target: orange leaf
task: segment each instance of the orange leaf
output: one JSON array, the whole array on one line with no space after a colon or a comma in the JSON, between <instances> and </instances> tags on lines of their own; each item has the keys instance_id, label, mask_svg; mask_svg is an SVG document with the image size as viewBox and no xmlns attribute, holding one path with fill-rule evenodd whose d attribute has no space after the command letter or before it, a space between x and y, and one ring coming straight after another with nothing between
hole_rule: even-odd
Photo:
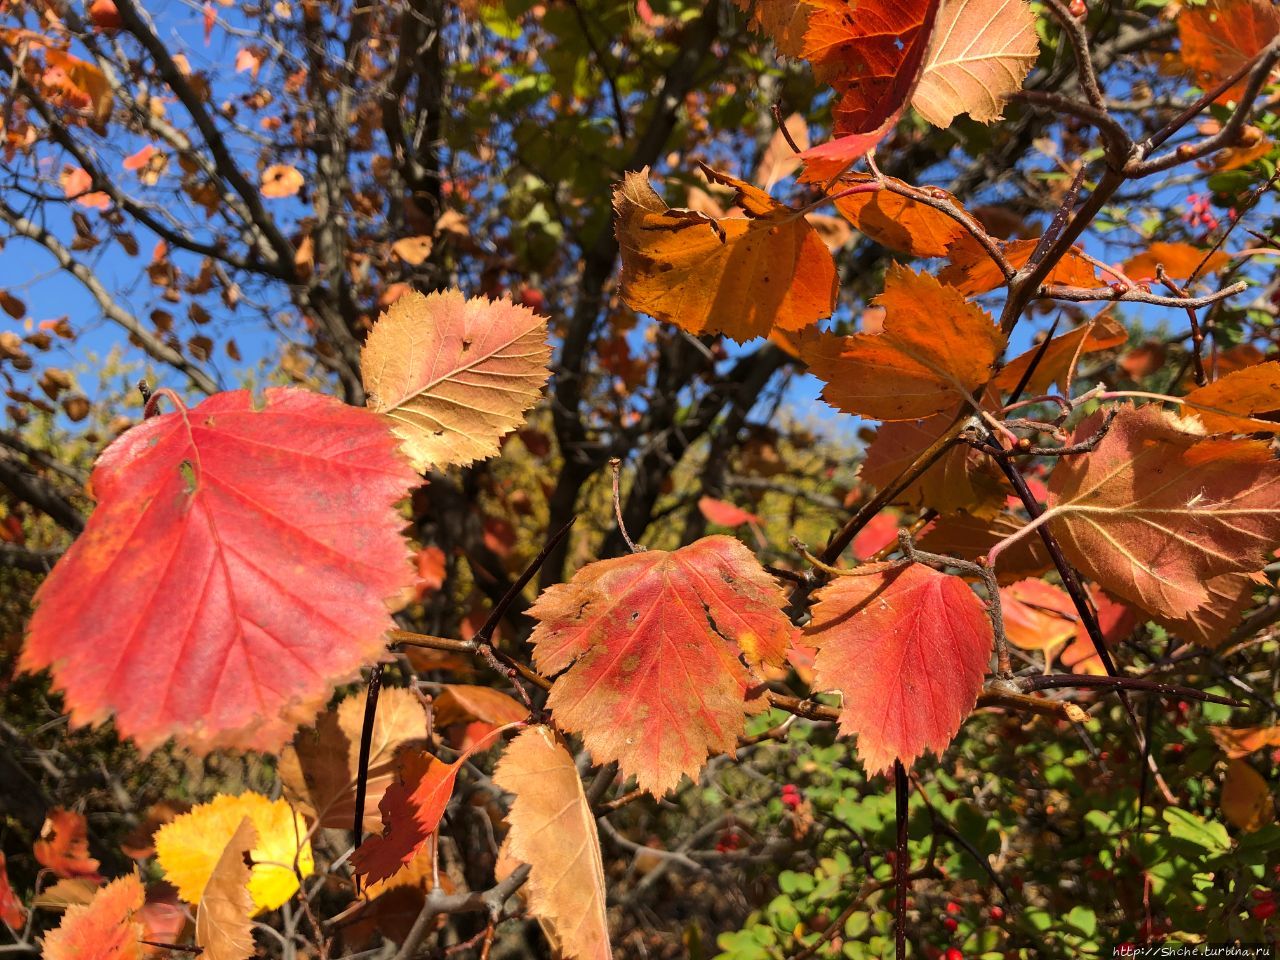
<instances>
[{"instance_id":1,"label":"orange leaf","mask_svg":"<svg viewBox=\"0 0 1280 960\"><path fill-rule=\"evenodd\" d=\"M829 404L843 411L884 420L906 420L926 417L952 409L990 378L992 366L1004 345L1004 337L984 310L963 300L960 294L931 277L894 264L886 276L885 291L873 302L887 310L883 333L840 336L825 332L800 340L801 354L814 374L827 382L821 397Z\"/></svg>"},{"instance_id":2,"label":"orange leaf","mask_svg":"<svg viewBox=\"0 0 1280 960\"><path fill-rule=\"evenodd\" d=\"M361 352L361 371L370 409L386 416L405 453L418 470L449 465L463 465L498 454L498 440L522 424L548 376L547 319L506 299L467 298L455 289L423 295L413 290L401 297L377 320Z\"/></svg>"},{"instance_id":3,"label":"orange leaf","mask_svg":"<svg viewBox=\"0 0 1280 960\"><path fill-rule=\"evenodd\" d=\"M135 153L125 158L122 163L123 168L128 171L136 171L142 169L147 166L153 156L157 152L155 146L148 144Z\"/></svg>"},{"instance_id":4,"label":"orange leaf","mask_svg":"<svg viewBox=\"0 0 1280 960\"><path fill-rule=\"evenodd\" d=\"M413 266L417 266L424 262L431 252L433 245L432 237L424 235L401 238L392 245L392 250L395 255L405 262Z\"/></svg>"},{"instance_id":5,"label":"orange leaf","mask_svg":"<svg viewBox=\"0 0 1280 960\"><path fill-rule=\"evenodd\" d=\"M247 390L218 393L192 408L148 418L122 435L99 458L90 481L99 503L82 533L40 587L20 664L28 672L50 667L75 724L100 723L114 713L120 734L150 751L172 736L199 752L226 746L273 751L343 683L385 653L383 634L392 624L387 605L414 583L396 505L417 480L378 417L333 399L298 389L269 388L257 403Z\"/></svg>"},{"instance_id":6,"label":"orange leaf","mask_svg":"<svg viewBox=\"0 0 1280 960\"><path fill-rule=\"evenodd\" d=\"M1269 747L1280 746L1280 724L1266 727L1256 727L1235 728L1224 726L1208 726L1208 730L1221 749L1225 752L1229 759L1240 759L1252 753Z\"/></svg>"},{"instance_id":7,"label":"orange leaf","mask_svg":"<svg viewBox=\"0 0 1280 960\"><path fill-rule=\"evenodd\" d=\"M1010 643L1022 649L1048 651L1065 643L1075 635L1077 620L1074 604L1064 590L1037 579L1027 579L1001 589L1001 600L1006 636Z\"/></svg>"},{"instance_id":8,"label":"orange leaf","mask_svg":"<svg viewBox=\"0 0 1280 960\"><path fill-rule=\"evenodd\" d=\"M252 870L246 859L258 842L258 834L251 819L246 815L225 846L212 871L199 901L196 919L196 944L202 948L202 960L248 960L254 953L251 919L256 909L249 888Z\"/></svg>"},{"instance_id":9,"label":"orange leaf","mask_svg":"<svg viewBox=\"0 0 1280 960\"><path fill-rule=\"evenodd\" d=\"M744 545L728 536L710 536L673 552L651 550L585 565L569 582L546 589L528 613L539 621L531 636L536 664L547 676L565 671L555 682L547 703L561 729L579 733L597 762L619 761L624 774L636 776L642 788L657 796L678 785L682 774L696 775L708 755L732 749L752 707L745 698L752 679L743 659L750 665L782 663L794 630L782 612L786 596Z\"/></svg>"},{"instance_id":10,"label":"orange leaf","mask_svg":"<svg viewBox=\"0 0 1280 960\"><path fill-rule=\"evenodd\" d=\"M1280 423L1273 419L1261 419L1265 415L1273 415L1280 410L1280 360L1250 366L1228 374L1216 381L1193 390L1182 401L1184 411L1197 415L1209 433L1244 433L1261 432L1280 433Z\"/></svg>"},{"instance_id":11,"label":"orange leaf","mask_svg":"<svg viewBox=\"0 0 1280 960\"><path fill-rule=\"evenodd\" d=\"M954 219L926 204L883 188L877 192L856 194L835 200L836 209L859 230L876 242L892 250L920 257L940 257L946 255L949 248L967 234L965 228ZM923 188L950 200L957 209L963 209L958 200L938 188ZM871 181L870 176L858 175L840 181L837 190L846 183L862 183ZM902 181L886 178L891 182L904 185Z\"/></svg>"},{"instance_id":12,"label":"orange leaf","mask_svg":"<svg viewBox=\"0 0 1280 960\"><path fill-rule=\"evenodd\" d=\"M1181 618L1210 599L1204 582L1223 573L1259 571L1280 541L1280 468L1266 444L1247 440L1205 439L1177 431L1158 407L1121 407L1104 439L1091 453L1058 460L1049 485L1049 521L1068 559L1104 588L1154 614ZM1077 426L1075 441L1091 436L1101 427L1101 410Z\"/></svg>"},{"instance_id":13,"label":"orange leaf","mask_svg":"<svg viewBox=\"0 0 1280 960\"><path fill-rule=\"evenodd\" d=\"M766 192L779 182L794 173L802 165L798 155L794 150L780 128L772 136L761 158L753 178ZM809 146L808 128L804 117L797 112L786 118L784 127L792 142L802 151Z\"/></svg>"},{"instance_id":14,"label":"orange leaf","mask_svg":"<svg viewBox=\"0 0 1280 960\"><path fill-rule=\"evenodd\" d=\"M305 183L304 178L300 171L290 165L277 164L268 167L263 171L261 181L261 192L264 197L271 198L283 198L296 195Z\"/></svg>"},{"instance_id":15,"label":"orange leaf","mask_svg":"<svg viewBox=\"0 0 1280 960\"><path fill-rule=\"evenodd\" d=\"M711 523L728 528L732 528L746 524L759 523L759 517L725 501L704 496L699 499L698 507L703 516Z\"/></svg>"},{"instance_id":16,"label":"orange leaf","mask_svg":"<svg viewBox=\"0 0 1280 960\"><path fill-rule=\"evenodd\" d=\"M928 122L946 129L958 114L967 113L973 120L986 123L1001 119L1006 101L1021 88L1024 79L1036 61L1039 50L1035 14L1025 0L946 0L939 12L929 53L911 104Z\"/></svg>"},{"instance_id":17,"label":"orange leaf","mask_svg":"<svg viewBox=\"0 0 1280 960\"><path fill-rule=\"evenodd\" d=\"M433 703L435 723L440 727L471 721L479 721L497 726L514 723L527 719L529 712L527 708L506 694L489 687L461 684L446 685Z\"/></svg>"},{"instance_id":18,"label":"orange leaf","mask_svg":"<svg viewBox=\"0 0 1280 960\"><path fill-rule=\"evenodd\" d=\"M1085 354L1114 348L1127 342L1128 334L1122 325L1109 317L1101 316L1053 339L1047 346L1037 345L1004 366L993 382L1002 390L1012 392L1043 347L1043 354L1024 388L1024 395L1043 395L1056 382L1064 395L1069 395L1079 357Z\"/></svg>"},{"instance_id":19,"label":"orange leaf","mask_svg":"<svg viewBox=\"0 0 1280 960\"><path fill-rule=\"evenodd\" d=\"M140 960L142 953L140 941L144 934L144 928L138 917L146 898L143 886L136 875L131 874L119 878L97 891L89 904L68 906L60 925L45 936L43 942L43 960Z\"/></svg>"},{"instance_id":20,"label":"orange leaf","mask_svg":"<svg viewBox=\"0 0 1280 960\"><path fill-rule=\"evenodd\" d=\"M800 56L810 14L816 5L808 0L734 0L736 6L745 11L750 11L749 23L753 29L770 37L783 55L793 57Z\"/></svg>"},{"instance_id":21,"label":"orange leaf","mask_svg":"<svg viewBox=\"0 0 1280 960\"><path fill-rule=\"evenodd\" d=\"M107 209L110 205L110 198L108 194L101 192L91 192L93 180L90 174L82 168L68 168L64 170L60 180L65 196L81 206L92 209Z\"/></svg>"},{"instance_id":22,"label":"orange leaf","mask_svg":"<svg viewBox=\"0 0 1280 960\"><path fill-rule=\"evenodd\" d=\"M1254 604L1254 595L1259 587L1268 582L1262 573L1228 573L1207 580L1204 584L1210 600L1180 619L1156 613L1151 617L1175 636L1211 648L1219 647L1241 623L1242 614Z\"/></svg>"},{"instance_id":23,"label":"orange leaf","mask_svg":"<svg viewBox=\"0 0 1280 960\"><path fill-rule=\"evenodd\" d=\"M1256 832L1275 821L1275 808L1270 785L1252 766L1242 759L1234 759L1229 761L1220 796L1221 811L1226 820L1246 833Z\"/></svg>"},{"instance_id":24,"label":"orange leaf","mask_svg":"<svg viewBox=\"0 0 1280 960\"><path fill-rule=\"evenodd\" d=\"M816 647L815 688L841 692L840 734L857 736L857 751L868 774L887 769L896 758L908 766L928 749L939 754L946 748L976 703L991 654L994 634L983 604L963 579L914 565L885 573L854 577L839 577L818 592L811 622L805 629L805 641Z\"/></svg>"},{"instance_id":25,"label":"orange leaf","mask_svg":"<svg viewBox=\"0 0 1280 960\"><path fill-rule=\"evenodd\" d=\"M559 943L558 953L575 960L608 960L612 956L608 936L605 880L594 813L587 799L573 758L548 727L538 725L525 731L509 744L492 776L497 786L515 795L508 816L510 828L505 845L511 859L531 865L527 886L530 912L551 926Z\"/></svg>"},{"instance_id":26,"label":"orange leaf","mask_svg":"<svg viewBox=\"0 0 1280 960\"><path fill-rule=\"evenodd\" d=\"M950 248L948 255L951 263L938 274L939 281L954 287L966 296L978 296L1002 286L1005 282L999 268L986 251L972 236L966 233ZM1072 249L1066 253L1050 272L1043 283L1089 288L1097 285L1096 269ZM1001 243L1001 249L1011 267L1019 269L1028 263L1039 239L1024 239Z\"/></svg>"},{"instance_id":27,"label":"orange leaf","mask_svg":"<svg viewBox=\"0 0 1280 960\"><path fill-rule=\"evenodd\" d=\"M56 807L48 815L42 827L40 837L35 843L33 852L37 861L58 876L64 878L84 877L97 881L102 880L98 874L99 861L89 856L87 822L83 814Z\"/></svg>"},{"instance_id":28,"label":"orange leaf","mask_svg":"<svg viewBox=\"0 0 1280 960\"><path fill-rule=\"evenodd\" d=\"M1177 20L1181 49L1181 64L1192 73L1203 88L1213 87L1253 60L1280 32L1280 10L1269 0L1211 0L1202 6L1184 6ZM1219 102L1237 100L1245 87L1242 81L1224 93Z\"/></svg>"},{"instance_id":29,"label":"orange leaf","mask_svg":"<svg viewBox=\"0 0 1280 960\"><path fill-rule=\"evenodd\" d=\"M1157 265L1162 265L1167 276L1176 280L1189 278L1203 260L1205 264L1200 271L1200 276L1211 275L1226 266L1230 259L1226 254L1220 251L1211 252L1182 242L1171 243L1157 242L1150 245L1146 251L1124 262L1123 271L1133 281L1151 281L1155 279Z\"/></svg>"},{"instance_id":30,"label":"orange leaf","mask_svg":"<svg viewBox=\"0 0 1280 960\"><path fill-rule=\"evenodd\" d=\"M1002 512L990 520L961 513L940 518L928 527L917 543L924 550L974 560L986 555L992 546L1016 533L1027 522L1012 514ZM1052 562L1039 536L1028 534L1015 542L999 555L999 563L996 573L1000 584L1008 584L1026 577L1035 577L1051 569Z\"/></svg>"},{"instance_id":31,"label":"orange leaf","mask_svg":"<svg viewBox=\"0 0 1280 960\"><path fill-rule=\"evenodd\" d=\"M774 326L796 331L832 313L838 285L834 263L823 241L805 218L754 186L703 167L707 178L735 189L735 202L747 216L715 219L694 211L669 209L649 183L647 170L628 173L612 194L622 263L622 296L628 306L697 334L719 332L741 342L768 334Z\"/></svg>"}]
</instances>

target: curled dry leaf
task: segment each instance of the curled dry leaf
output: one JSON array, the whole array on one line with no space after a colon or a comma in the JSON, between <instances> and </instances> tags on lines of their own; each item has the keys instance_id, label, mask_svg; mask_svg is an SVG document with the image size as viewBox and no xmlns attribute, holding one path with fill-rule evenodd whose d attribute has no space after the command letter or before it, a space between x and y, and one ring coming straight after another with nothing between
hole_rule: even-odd
<instances>
[{"instance_id":1,"label":"curled dry leaf","mask_svg":"<svg viewBox=\"0 0 1280 960\"><path fill-rule=\"evenodd\" d=\"M336 708L321 715L313 726L299 730L280 758L279 771L288 799L327 828L350 829L353 822L365 699L363 692L346 696ZM381 821L376 810L386 789L397 778L396 752L406 746L424 746L428 735L427 716L419 699L408 689L391 687L381 690L372 730L366 785L365 829L378 830Z\"/></svg>"},{"instance_id":2,"label":"curled dry leaf","mask_svg":"<svg viewBox=\"0 0 1280 960\"><path fill-rule=\"evenodd\" d=\"M838 691L843 699L839 723L841 734L857 736L857 751L868 773L886 770L896 758L908 766L926 750L942 753L976 703L993 649L993 629L983 604L964 580L917 564L878 574L837 578L817 593L812 619L804 631L805 641L816 648L815 688Z\"/></svg>"},{"instance_id":3,"label":"curled dry leaf","mask_svg":"<svg viewBox=\"0 0 1280 960\"><path fill-rule=\"evenodd\" d=\"M45 960L141 960L144 928L139 918L145 899L144 889L137 875L131 874L118 878L97 891L89 903L68 906L59 926L44 936L42 955Z\"/></svg>"},{"instance_id":4,"label":"curled dry leaf","mask_svg":"<svg viewBox=\"0 0 1280 960\"><path fill-rule=\"evenodd\" d=\"M622 259L621 294L628 306L696 334L720 332L740 342L767 335L773 327L796 331L832 313L838 285L834 262L820 236L800 213L778 202L758 188L703 167L709 180L730 186L746 217L712 218L694 211L668 208L650 184L647 170L628 173L614 191L615 227Z\"/></svg>"},{"instance_id":5,"label":"curled dry leaf","mask_svg":"<svg viewBox=\"0 0 1280 960\"><path fill-rule=\"evenodd\" d=\"M939 13L919 84L912 98L912 106L933 125L946 129L960 113L966 113L974 120L987 124L1003 118L1003 109L1009 98L1018 91L1037 58L1039 48L1035 14L1025 0L945 0Z\"/></svg>"},{"instance_id":6,"label":"curled dry leaf","mask_svg":"<svg viewBox=\"0 0 1280 960\"><path fill-rule=\"evenodd\" d=\"M1211 599L1205 583L1220 574L1259 571L1280 541L1280 467L1266 444L1247 440L1202 438L1178 431L1157 406L1120 407L1105 437L1091 453L1058 460L1049 485L1050 523L1069 561L1106 589L1154 615L1182 618ZM1101 410L1077 426L1075 441L1096 434L1104 414Z\"/></svg>"},{"instance_id":7,"label":"curled dry leaf","mask_svg":"<svg viewBox=\"0 0 1280 960\"><path fill-rule=\"evenodd\" d=\"M506 299L465 298L460 291L452 290L423 295L413 290L402 296L376 321L361 354L361 370L370 408L389 418L403 449L418 470L469 463L498 454L498 440L521 425L547 379L550 348L547 343L546 319Z\"/></svg>"},{"instance_id":8,"label":"curled dry leaf","mask_svg":"<svg viewBox=\"0 0 1280 960\"><path fill-rule=\"evenodd\" d=\"M272 388L258 405L247 390L216 394L193 408L150 418L122 435L99 458L91 480L98 505L84 530L39 589L21 664L26 671L50 667L75 724L102 722L114 712L120 733L150 751L172 736L199 752L224 747L276 751L334 690L384 653L383 634L393 625L386 605L413 584L396 504L417 480L379 418L326 397L296 389Z\"/></svg>"},{"instance_id":9,"label":"curled dry leaf","mask_svg":"<svg viewBox=\"0 0 1280 960\"><path fill-rule=\"evenodd\" d=\"M39 839L34 843L33 852L37 861L60 878L87 878L98 883L101 879L98 873L99 861L89 856L88 833L87 821L81 813L55 807L48 815L42 827Z\"/></svg>"},{"instance_id":10,"label":"curled dry leaf","mask_svg":"<svg viewBox=\"0 0 1280 960\"><path fill-rule=\"evenodd\" d=\"M1196 415L1210 434L1259 432L1280 433L1280 422L1273 417L1280 409L1280 361L1271 361L1237 370L1211 383L1193 390L1183 398L1183 410ZM1272 419L1262 419L1269 414Z\"/></svg>"},{"instance_id":11,"label":"curled dry leaf","mask_svg":"<svg viewBox=\"0 0 1280 960\"><path fill-rule=\"evenodd\" d=\"M252 873L258 866L250 867L245 858L254 858L259 847L259 840L253 819L244 815L225 844L216 854L216 859L199 899L196 918L196 944L202 948L201 960L248 960L254 953L251 917L255 914L255 902L251 894Z\"/></svg>"},{"instance_id":12,"label":"curled dry leaf","mask_svg":"<svg viewBox=\"0 0 1280 960\"><path fill-rule=\"evenodd\" d=\"M250 792L235 796L221 795L162 826L155 834L156 857L168 880L176 886L182 899L191 904L199 904L224 851L245 818L252 822L255 838L252 851L253 868L247 884L255 913L278 908L290 899L299 887L299 875L305 878L314 871L314 858L307 838L307 823L282 797L273 801L259 794Z\"/></svg>"},{"instance_id":13,"label":"curled dry leaf","mask_svg":"<svg viewBox=\"0 0 1280 960\"><path fill-rule=\"evenodd\" d=\"M504 848L512 859L531 865L527 886L530 911L553 928L564 956L578 960L608 960L612 956L608 935L605 880L595 820L573 758L548 727L536 725L522 732L506 749L494 773L494 783L514 795L508 818L510 829Z\"/></svg>"},{"instance_id":14,"label":"curled dry leaf","mask_svg":"<svg viewBox=\"0 0 1280 960\"><path fill-rule=\"evenodd\" d=\"M548 676L559 673L547 702L560 728L580 734L597 762L618 761L625 775L636 775L640 787L657 796L675 787L683 775L696 776L709 754L732 750L754 705L745 700L752 679L748 666L781 664L795 630L782 612L785 595L745 546L728 536L709 536L673 552L651 550L585 565L569 582L546 589L528 613L539 621L530 638L537 667Z\"/></svg>"},{"instance_id":15,"label":"curled dry leaf","mask_svg":"<svg viewBox=\"0 0 1280 960\"><path fill-rule=\"evenodd\" d=\"M277 164L267 167L263 172L261 178L261 192L264 197L276 199L290 197L296 195L305 183L304 178L300 171L290 165Z\"/></svg>"},{"instance_id":16,"label":"curled dry leaf","mask_svg":"<svg viewBox=\"0 0 1280 960\"><path fill-rule=\"evenodd\" d=\"M927 274L919 274L895 264L886 275L885 290L873 303L887 310L882 334L859 333L846 337L824 332L800 340L800 352L814 374L827 382L821 396L828 404L846 412L884 420L908 420L927 417L952 409L990 378L993 364L1004 346L1004 337L988 314Z\"/></svg>"}]
</instances>

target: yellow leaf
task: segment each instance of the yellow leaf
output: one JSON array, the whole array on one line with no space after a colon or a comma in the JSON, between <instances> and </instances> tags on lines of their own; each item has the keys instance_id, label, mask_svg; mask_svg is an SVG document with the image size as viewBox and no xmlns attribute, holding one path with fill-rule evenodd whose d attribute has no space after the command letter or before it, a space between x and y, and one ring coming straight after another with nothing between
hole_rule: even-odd
<instances>
[{"instance_id":1,"label":"yellow leaf","mask_svg":"<svg viewBox=\"0 0 1280 960\"><path fill-rule=\"evenodd\" d=\"M1229 762L1220 797L1220 806L1224 817L1233 825L1246 832L1255 832L1275 820L1274 802L1267 782L1253 767L1243 760L1236 759Z\"/></svg>"},{"instance_id":2,"label":"yellow leaf","mask_svg":"<svg viewBox=\"0 0 1280 960\"><path fill-rule=\"evenodd\" d=\"M220 795L161 827L154 836L158 863L187 903L198 904L223 851L245 817L251 819L258 838L251 855L254 863L249 888L256 912L279 908L298 890L298 878L294 871L295 855L299 872L304 878L313 872L314 862L309 842L298 844L306 838L307 826L301 815L295 813L284 799L271 800L252 791L238 796Z\"/></svg>"}]
</instances>

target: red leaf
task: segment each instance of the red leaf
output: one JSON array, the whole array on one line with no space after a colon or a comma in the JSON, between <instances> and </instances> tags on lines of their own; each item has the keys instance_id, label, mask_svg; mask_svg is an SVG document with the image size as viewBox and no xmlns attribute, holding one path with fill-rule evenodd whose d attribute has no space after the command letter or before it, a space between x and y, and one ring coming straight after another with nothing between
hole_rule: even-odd
<instances>
[{"instance_id":1,"label":"red leaf","mask_svg":"<svg viewBox=\"0 0 1280 960\"><path fill-rule=\"evenodd\" d=\"M745 546L728 536L709 536L674 552L652 550L593 563L581 569L570 582L548 588L528 612L540 622L531 636L538 668L548 675L567 671L556 680L547 703L561 729L580 733L597 762L618 761L626 775L636 775L640 787L658 796L679 783L682 774L696 775L709 754L732 749L744 728L751 675L744 663L781 665L794 630L782 612L785 595Z\"/></svg>"},{"instance_id":2,"label":"red leaf","mask_svg":"<svg viewBox=\"0 0 1280 960\"><path fill-rule=\"evenodd\" d=\"M11 930L21 931L25 925L26 911L11 886L7 872L4 853L0 853L0 921L6 924Z\"/></svg>"},{"instance_id":3,"label":"red leaf","mask_svg":"<svg viewBox=\"0 0 1280 960\"><path fill-rule=\"evenodd\" d=\"M852 549L855 556L860 560L865 560L887 546L896 542L899 525L897 514L883 510L872 518L853 540Z\"/></svg>"},{"instance_id":4,"label":"red leaf","mask_svg":"<svg viewBox=\"0 0 1280 960\"><path fill-rule=\"evenodd\" d=\"M699 499L698 506L699 510L708 521L719 526L730 528L752 523L759 524L759 517L725 501L704 496Z\"/></svg>"},{"instance_id":5,"label":"red leaf","mask_svg":"<svg viewBox=\"0 0 1280 960\"><path fill-rule=\"evenodd\" d=\"M50 666L75 724L98 723L115 713L119 731L149 751L171 736L200 751L224 747L273 751L330 696L335 683L348 681L381 653L383 632L392 626L386 603L411 586L414 579L395 506L417 478L397 452L395 439L375 415L305 390L270 388L260 409L246 390L218 394L191 409L154 417L128 431L101 455L91 481L99 503L87 526L41 587L21 663L29 672Z\"/></svg>"},{"instance_id":6,"label":"red leaf","mask_svg":"<svg viewBox=\"0 0 1280 960\"><path fill-rule=\"evenodd\" d=\"M984 606L964 580L916 565L882 574L839 578L819 592L805 639L817 647L815 689L840 691L843 698L839 732L858 737L857 750L868 773L884 770L897 758L908 766L927 749L941 754L977 702L992 650L993 631Z\"/></svg>"},{"instance_id":7,"label":"red leaf","mask_svg":"<svg viewBox=\"0 0 1280 960\"><path fill-rule=\"evenodd\" d=\"M37 861L63 879L81 877L100 882L101 878L98 873L99 861L89 856L86 819L82 814L56 807L48 815L42 827L40 838L34 844L33 851Z\"/></svg>"},{"instance_id":8,"label":"red leaf","mask_svg":"<svg viewBox=\"0 0 1280 960\"><path fill-rule=\"evenodd\" d=\"M834 131L839 138L800 154L807 165L802 179L810 183L828 179L869 150L897 123L918 83L940 4L939 0L864 0L855 6L832 4L810 14L802 55L812 63L817 79L830 83L841 97L833 108Z\"/></svg>"}]
</instances>

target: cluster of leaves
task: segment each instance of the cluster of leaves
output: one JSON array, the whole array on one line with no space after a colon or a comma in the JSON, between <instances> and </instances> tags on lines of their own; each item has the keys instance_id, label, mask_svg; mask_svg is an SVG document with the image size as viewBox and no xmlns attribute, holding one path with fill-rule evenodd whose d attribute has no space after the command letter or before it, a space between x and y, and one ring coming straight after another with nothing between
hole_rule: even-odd
<instances>
[{"instance_id":1,"label":"cluster of leaves","mask_svg":"<svg viewBox=\"0 0 1280 960\"><path fill-rule=\"evenodd\" d=\"M782 56L807 62L833 137L811 148L805 121L783 121L750 183L704 162L668 171L688 205L668 203L650 174L702 54L681 66L687 36L713 35L721 10L634 8L641 53L676 53L640 150L613 167L612 225L584 220L582 276L562 252L556 190L449 179L450 192L487 191L507 234L496 255L446 198L440 126L443 45L485 30L526 61L562 11L605 71L616 136L602 137L593 112L574 131L607 155L627 139L626 97L582 12L479 4L455 22L355 13L339 60L325 56L343 11L311 3L264 12L234 62L251 83L239 100L263 130L321 144L312 174L265 150L250 181L227 145L253 136L131 0L97 0L83 11L31 4L45 28L0 30L0 63L12 77L7 157L46 179L45 139L65 157L56 179L77 239L71 246L6 202L0 222L53 255L143 353L209 396L190 406L175 388L145 389L142 422L118 424L83 485L93 513L0 461L5 489L76 536L35 590L17 667L48 674L73 729L109 724L141 753L270 755L282 796L249 789L148 812L128 870L107 881L81 814L53 809L30 855L57 880L28 905L65 911L41 943L46 957L123 960L194 945L210 960L246 960L265 926L289 954L308 941L320 957L387 937L406 959L455 916L483 918L460 942L486 958L506 921L531 916L561 956L607 958L617 875L600 840L627 852L652 886L666 869L761 863L801 850L760 910L717 940L726 957L924 955L1098 954L1118 938L1265 938L1280 847L1273 793L1255 758L1275 745L1275 701L1221 663L1244 648L1275 657L1274 553L1280 543L1280 361L1272 359L1274 305L1230 308L1268 247L1227 251L1276 182L1271 140L1280 15L1268 0L1214 0L1166 22L1199 99L1152 132L1100 90L1087 7L978 0L739 0L739 8ZM870 439L860 473L814 530L827 541L816 555L798 540L800 487L776 543L759 516L724 500L726 453L712 439L684 533L666 549L638 545L663 494L658 476L718 420L734 446L765 382L788 363L808 369L829 406L865 424ZM883 172L900 131L995 123L1016 98L1077 122L1051 150L1085 155L1064 169L1049 225L1029 237L951 192ZM218 391L208 333L180 341L163 307L142 324L75 255L110 240L136 256L130 221L158 236L147 279L198 328L249 306L240 281L282 285L306 322L315 369L279 364L293 386ZM1108 264L1087 230L1107 225L1122 188L1195 160L1208 164L1215 193L1251 171L1222 224L1191 208L1213 240L1164 239ZM722 802L696 788L729 766L763 773L751 822L720 821L715 851L630 839L613 822L661 800L700 814ZM585 81L533 69L514 83L484 64L458 83L512 112L515 153L546 148L521 126L561 122ZM547 381L553 342L560 350L548 415L559 468L553 481L487 472L483 493L525 520L532 548L516 556L513 520L470 508L477 468L515 435L533 461L552 463L551 438L527 418ZM122 187L87 146L121 111L141 145L121 162L147 188L169 183L214 224L194 231ZM581 487L643 435L627 494L615 459L610 527L562 578ZM494 293L516 264L539 266L579 293L573 323L529 286L514 300L438 290L450 272L437 244ZM57 320L0 340L15 422L59 415L13 379L74 328ZM1215 728L1189 737L1181 767L1201 775L1180 804L1158 753L1160 700L1200 704ZM121 39L137 44L192 120L207 153L169 122L167 103L118 76ZM842 298L837 252L856 232L891 261ZM1187 334L1128 347L1125 307L1187 317ZM1137 875L1140 889L1081 902L1050 882L1063 857L1097 887ZM89 415L66 372L44 368L38 386L72 423ZM32 915L0 866L0 913L26 950ZM1080 748L1024 736L1019 715L1084 735ZM599 311L619 316L595 346L608 375L592 380L583 361ZM653 318L654 373L632 353L639 314ZM1040 61L1075 84L1063 93L1023 84ZM4 537L29 570L41 570L20 518ZM480 666L502 677L503 688L433 679ZM456 595L473 613L424 620L432 598ZM756 472L767 479L782 438L759 433ZM1269 713L1251 725L1231 722L1242 690ZM1063 309L1037 343L1026 329L1040 305ZM48 470L49 456L17 436L3 448ZM284 230L263 201L308 204ZM761 364L716 368L759 337ZM1046 841L1035 829L1057 805L1072 811ZM280 101L257 77L268 63L283 73ZM292 26L305 41L305 63L278 40ZM755 531L757 550L708 526ZM201 16L206 45L220 25L211 2ZM356 178L346 163L385 144ZM26 303L7 293L2 307L20 321ZM200 261L184 280L175 251ZM320 393L326 375L350 403ZM368 672L368 694L341 695ZM580 180L609 192L599 169Z\"/></svg>"}]
</instances>

